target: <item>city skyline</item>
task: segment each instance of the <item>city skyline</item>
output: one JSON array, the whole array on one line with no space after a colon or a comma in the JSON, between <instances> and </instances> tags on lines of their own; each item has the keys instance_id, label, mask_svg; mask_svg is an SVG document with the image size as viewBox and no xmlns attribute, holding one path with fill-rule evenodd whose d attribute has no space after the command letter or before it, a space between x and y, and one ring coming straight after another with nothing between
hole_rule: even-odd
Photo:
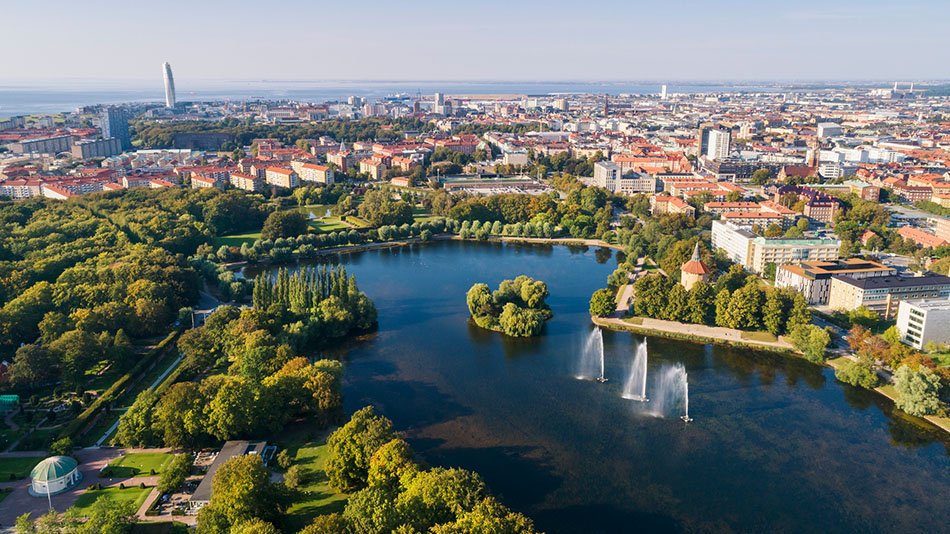
<instances>
[{"instance_id":1,"label":"city skyline","mask_svg":"<svg viewBox=\"0 0 950 534\"><path fill-rule=\"evenodd\" d=\"M159 12L110 0L97 1L98 10L54 0L50 9L20 3L4 8L12 41L33 39L32 21L42 19L47 32L27 55L4 57L0 85L79 79L140 83L153 77L155 63L172 62L180 78L195 81L252 80L451 81L480 80L651 80L674 81L727 80L770 80L783 81L933 79L950 79L950 71L934 70L950 63L950 38L939 25L950 16L950 6L922 0L910 0L896 9L889 2L845 0L830 8L817 0L806 0L783 6L763 6L743 0L725 0L715 3L682 1L671 4L601 2L585 11L564 3L527 1L512 6L491 0L475 9L423 1L407 7L372 1L353 6L332 5L316 7L296 0L282 0L268 5L276 21L285 17L294 21L279 41L264 38L249 43L224 31L213 41L207 41L209 25L240 28L253 4L243 1L194 5L172 0ZM76 39L76 28L97 24L104 12L115 22L107 33L84 33L83 51L110 60L91 63L57 63L58 52ZM210 61L208 53L194 54L195 50L219 50ZM159 39L162 30L175 34L175 39ZM189 17L178 16L187 6ZM143 23L153 30L143 33Z\"/></svg>"}]
</instances>

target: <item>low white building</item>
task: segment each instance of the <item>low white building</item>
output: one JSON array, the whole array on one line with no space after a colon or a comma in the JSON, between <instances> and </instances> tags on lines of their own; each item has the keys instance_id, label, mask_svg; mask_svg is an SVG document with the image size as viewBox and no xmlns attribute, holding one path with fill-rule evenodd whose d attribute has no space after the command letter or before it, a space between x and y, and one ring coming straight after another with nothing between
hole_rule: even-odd
<instances>
[{"instance_id":1,"label":"low white building","mask_svg":"<svg viewBox=\"0 0 950 534\"><path fill-rule=\"evenodd\" d=\"M69 456L53 456L43 460L33 468L30 475L31 479L30 493L36 496L46 496L58 494L76 485L82 479L82 475L78 468L78 462Z\"/></svg>"},{"instance_id":2,"label":"low white building","mask_svg":"<svg viewBox=\"0 0 950 534\"><path fill-rule=\"evenodd\" d=\"M923 299L919 300L905 300L900 302L898 309L896 326L900 334L900 338L902 342L918 350L922 350L930 340L939 344L950 343L950 299Z\"/></svg>"}]
</instances>

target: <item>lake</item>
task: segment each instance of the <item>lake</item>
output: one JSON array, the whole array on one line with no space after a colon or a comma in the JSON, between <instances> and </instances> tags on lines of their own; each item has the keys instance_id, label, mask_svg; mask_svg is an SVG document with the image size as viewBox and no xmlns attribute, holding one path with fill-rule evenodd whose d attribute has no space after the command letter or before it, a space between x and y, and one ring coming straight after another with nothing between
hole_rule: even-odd
<instances>
[{"instance_id":1,"label":"lake","mask_svg":"<svg viewBox=\"0 0 950 534\"><path fill-rule=\"evenodd\" d=\"M721 531L766 532L938 532L950 529L950 440L939 431L899 412L882 396L836 382L832 371L795 358L650 338L648 396L661 369L682 363L688 373L690 422L648 415L650 405L621 398L624 381L641 337L626 333L604 332L607 383L575 379L581 348L592 327L587 309L590 295L616 266L617 258L610 250L466 242L438 242L328 258L346 265L379 309L379 331L333 352L346 362L344 397L348 413L370 403L395 423L426 464L474 469L507 505L530 516L546 532ZM524 273L548 283L553 316L541 338L522 340L479 329L469 324L464 294L475 281L492 285Z\"/></svg>"}]
</instances>

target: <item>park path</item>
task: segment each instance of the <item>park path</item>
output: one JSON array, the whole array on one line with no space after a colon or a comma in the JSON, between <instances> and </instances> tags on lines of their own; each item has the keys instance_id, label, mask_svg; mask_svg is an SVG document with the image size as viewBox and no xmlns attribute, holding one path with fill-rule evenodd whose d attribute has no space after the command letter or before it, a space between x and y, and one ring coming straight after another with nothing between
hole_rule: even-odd
<instances>
[{"instance_id":1,"label":"park path","mask_svg":"<svg viewBox=\"0 0 950 534\"><path fill-rule=\"evenodd\" d=\"M649 318L638 318L641 322L637 324L628 322L618 318L602 318L594 317L593 321L601 326L612 327L623 330L632 330L643 331L648 335L648 331L663 332L688 336L696 336L726 342L794 351L793 345L782 338L774 342L742 338L743 331L733 329L675 322Z\"/></svg>"}]
</instances>

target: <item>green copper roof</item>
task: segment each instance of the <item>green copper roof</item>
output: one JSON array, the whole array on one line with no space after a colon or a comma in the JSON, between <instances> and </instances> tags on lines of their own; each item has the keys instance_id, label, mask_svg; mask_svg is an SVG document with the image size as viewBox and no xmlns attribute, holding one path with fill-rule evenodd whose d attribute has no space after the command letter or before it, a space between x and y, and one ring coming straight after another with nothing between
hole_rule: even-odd
<instances>
[{"instance_id":1,"label":"green copper roof","mask_svg":"<svg viewBox=\"0 0 950 534\"><path fill-rule=\"evenodd\" d=\"M31 474L31 479L42 482L46 482L58 479L67 475L77 468L78 464L73 458L65 456L54 456L43 460L32 469Z\"/></svg>"}]
</instances>

